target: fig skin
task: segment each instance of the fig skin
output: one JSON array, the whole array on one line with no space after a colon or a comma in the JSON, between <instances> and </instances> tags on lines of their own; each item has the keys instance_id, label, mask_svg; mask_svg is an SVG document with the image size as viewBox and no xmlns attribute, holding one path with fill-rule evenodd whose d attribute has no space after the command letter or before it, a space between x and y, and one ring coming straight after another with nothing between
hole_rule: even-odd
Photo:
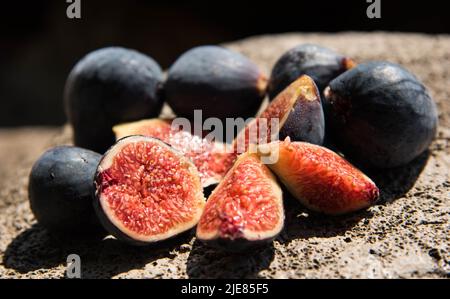
<instances>
[{"instance_id":1,"label":"fig skin","mask_svg":"<svg viewBox=\"0 0 450 299\"><path fill-rule=\"evenodd\" d=\"M350 158L367 167L378 168L390 168L405 165L427 150L436 133L438 121L437 108L426 88L415 76L397 64L376 61L361 64L333 80L325 92L325 100L330 108L326 116L332 138L339 148Z\"/></svg>"},{"instance_id":2,"label":"fig skin","mask_svg":"<svg viewBox=\"0 0 450 299\"><path fill-rule=\"evenodd\" d=\"M177 116L193 119L194 110L201 109L203 118L215 117L224 120L228 118L246 118L255 116L265 96L267 80L256 65L243 55L218 46L201 46L192 49L182 54L170 68L165 86L165 97L167 102Z\"/></svg>"},{"instance_id":3,"label":"fig skin","mask_svg":"<svg viewBox=\"0 0 450 299\"><path fill-rule=\"evenodd\" d=\"M46 228L50 232L60 234L82 235L104 232L96 216L92 206L93 194L94 189L92 183L101 155L89 150L70 146L59 146L46 151L35 163L30 173L28 190L30 205L32 211L39 224Z\"/></svg>"},{"instance_id":4,"label":"fig skin","mask_svg":"<svg viewBox=\"0 0 450 299\"><path fill-rule=\"evenodd\" d=\"M164 238L152 240L140 240L128 234L116 225L111 218L112 216L108 215L101 203L102 187L100 179L101 173L107 169L103 169L103 165L106 160L111 158L110 155L113 155L116 147L128 142L139 141L145 141L158 143L169 150L175 153L187 164L192 175L195 175L198 179L196 186L196 198L200 201L202 211L205 201L202 191L202 188L197 170L193 164L179 152L168 144L158 139L140 135L132 135L119 139L102 157L96 171L93 185L94 187L94 202L93 200L94 209L100 222L107 231L116 238L127 243L128 244L136 246L145 246L158 247L164 244L168 244L190 233L200 217L201 211L198 211L198 215L194 215L191 223L187 223L185 229L179 230L178 232ZM139 233L133 232L132 233L137 235Z\"/></svg>"},{"instance_id":5,"label":"fig skin","mask_svg":"<svg viewBox=\"0 0 450 299\"><path fill-rule=\"evenodd\" d=\"M163 74L159 65L151 58L134 50L117 47L110 47L97 50L88 54L75 65L67 79L64 92L65 111L74 133L74 144L103 154L115 141L112 126L119 123L154 117L158 116L162 108L163 102L161 93Z\"/></svg>"},{"instance_id":6,"label":"fig skin","mask_svg":"<svg viewBox=\"0 0 450 299\"><path fill-rule=\"evenodd\" d=\"M198 224L196 233L197 239L209 246L218 249L234 253L246 251L265 245L272 242L282 230L284 225L284 209L283 204L282 191L271 171L260 161L257 155L249 153L241 154L226 176L213 191L208 199L203 213ZM250 213L263 209L264 213L273 212L272 207L263 200L268 198L251 198L252 195L259 190L266 191L267 186L270 186L270 200L273 200L276 207L276 212L278 216L278 220L270 230L252 230L252 219ZM249 159L255 159L259 165L257 169L261 170L255 173L254 168L250 168L244 173L239 174L239 170L246 169L239 167L244 163L253 162ZM247 177L241 183L230 190L228 184L241 180L240 175ZM255 186L249 185L257 178L266 184ZM207 229L210 224L219 220L220 222L217 227ZM237 199L233 197L240 191L245 192L239 194L245 197ZM258 208L250 209L251 204L257 204ZM257 225L261 225L260 218ZM246 216L251 218L242 219ZM250 202L253 200L257 200L257 202ZM223 198L224 195L229 197Z\"/></svg>"},{"instance_id":7,"label":"fig skin","mask_svg":"<svg viewBox=\"0 0 450 299\"><path fill-rule=\"evenodd\" d=\"M355 64L352 60L341 55L330 49L312 44L301 44L285 52L275 64L272 70L269 82L268 89L269 98L272 100L284 89L302 75L308 75L313 79L321 93L331 80L332 80L342 73L354 66Z\"/></svg>"}]
</instances>

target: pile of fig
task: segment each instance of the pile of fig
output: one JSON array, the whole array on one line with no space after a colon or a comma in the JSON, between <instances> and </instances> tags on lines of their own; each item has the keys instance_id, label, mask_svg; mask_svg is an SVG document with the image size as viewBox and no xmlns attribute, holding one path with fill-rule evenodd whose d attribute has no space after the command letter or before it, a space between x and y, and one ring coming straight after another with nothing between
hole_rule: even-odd
<instances>
[{"instance_id":1,"label":"pile of fig","mask_svg":"<svg viewBox=\"0 0 450 299\"><path fill-rule=\"evenodd\" d=\"M399 65L387 62L369 62L358 64L351 59L321 46L307 44L297 46L284 54L276 63L269 78L247 57L222 47L203 46L192 49L180 56L169 69L166 78L155 60L137 51L116 47L101 49L88 54L75 65L66 82L64 99L67 117L72 128L74 146L59 146L46 151L33 166L29 179L29 203L38 223L52 233L62 235L84 235L95 232L108 233L121 240L137 245L155 244L196 228L196 238L206 244L234 252L255 247L272 241L283 230L285 214L282 200L290 195L311 211L327 215L345 214L370 207L378 200L380 192L375 183L349 161L365 169L401 167L414 160L428 149L436 133L438 117L436 106L427 89L414 75ZM201 110L203 117L221 120L242 118L247 121L230 142L211 138L211 130L194 130L196 110ZM170 107L177 118L159 118L164 102ZM331 141L336 152L323 146L324 140ZM267 106L257 116L267 95L269 99ZM179 125L179 119L188 121L188 128ZM207 189L212 192L206 200ZM281 183L287 192L283 195Z\"/></svg>"}]
</instances>

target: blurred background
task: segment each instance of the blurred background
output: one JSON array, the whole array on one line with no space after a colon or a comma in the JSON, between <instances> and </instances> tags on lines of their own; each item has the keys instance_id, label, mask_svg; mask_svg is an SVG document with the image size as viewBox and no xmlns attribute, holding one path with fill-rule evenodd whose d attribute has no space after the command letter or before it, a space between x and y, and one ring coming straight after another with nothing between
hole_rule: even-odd
<instances>
[{"instance_id":1,"label":"blurred background","mask_svg":"<svg viewBox=\"0 0 450 299\"><path fill-rule=\"evenodd\" d=\"M66 121L61 100L66 77L76 62L87 53L97 48L114 45L134 48L151 56L166 69L181 53L194 46L205 44L217 44L256 35L289 32L389 31L418 32L433 34L450 34L450 22L444 1L429 0L425 2L381 0L382 19L367 19L366 10L370 4L366 0L336 1L315 0L311 1L194 1L190 2L129 0L125 1L106 0L102 1L81 0L81 19L68 19L66 15L67 4L65 0L51 1L35 0L1 4L0 21L0 127L9 127L31 125L60 125Z\"/></svg>"}]
</instances>

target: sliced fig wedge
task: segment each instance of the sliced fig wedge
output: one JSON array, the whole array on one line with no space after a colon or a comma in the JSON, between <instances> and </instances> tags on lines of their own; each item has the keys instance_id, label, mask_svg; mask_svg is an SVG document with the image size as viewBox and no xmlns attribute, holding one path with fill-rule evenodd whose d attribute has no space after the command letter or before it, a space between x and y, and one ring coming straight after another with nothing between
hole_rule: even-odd
<instances>
[{"instance_id":1,"label":"sliced fig wedge","mask_svg":"<svg viewBox=\"0 0 450 299\"><path fill-rule=\"evenodd\" d=\"M197 228L197 238L210 245L231 251L241 251L273 240L282 229L284 221L284 212L282 200L282 192L273 175L267 167L261 162L256 154L245 153L239 156L237 160L225 177L212 193L207 202Z\"/></svg>"},{"instance_id":2,"label":"sliced fig wedge","mask_svg":"<svg viewBox=\"0 0 450 299\"><path fill-rule=\"evenodd\" d=\"M309 209L327 214L342 214L366 208L373 204L379 198L379 190L373 181L343 158L327 148L303 142L292 142L288 139L259 146L258 150L265 153L279 152L272 157L279 157L273 164L268 164L269 168L277 175L293 196Z\"/></svg>"},{"instance_id":3,"label":"sliced fig wedge","mask_svg":"<svg viewBox=\"0 0 450 299\"><path fill-rule=\"evenodd\" d=\"M154 119L150 119L130 123L122 124L114 127L113 130L117 139L132 135L142 135L157 138L162 140L181 152L187 157L191 159L194 164L197 168L199 172L203 187L207 187L218 183L224 176L231 167L235 157L225 151L225 145L219 142L213 142L201 137L194 135L189 132L172 127L172 120Z\"/></svg>"},{"instance_id":4,"label":"sliced fig wedge","mask_svg":"<svg viewBox=\"0 0 450 299\"><path fill-rule=\"evenodd\" d=\"M190 229L196 225L204 208L205 200L198 171L191 161L176 150L158 139L141 136L130 136L120 140L106 152L98 166L95 179L96 194L94 204L97 213L104 227L117 238L138 245L143 245L160 241L170 238Z\"/></svg>"},{"instance_id":5,"label":"sliced fig wedge","mask_svg":"<svg viewBox=\"0 0 450 299\"><path fill-rule=\"evenodd\" d=\"M278 138L283 141L287 136L296 141L304 141L320 145L323 143L325 131L324 118L320 95L316 85L311 77L303 75L292 83L277 96L261 114L240 132L234 142L238 153L244 152L249 149L249 144L259 144L268 143Z\"/></svg>"}]
</instances>

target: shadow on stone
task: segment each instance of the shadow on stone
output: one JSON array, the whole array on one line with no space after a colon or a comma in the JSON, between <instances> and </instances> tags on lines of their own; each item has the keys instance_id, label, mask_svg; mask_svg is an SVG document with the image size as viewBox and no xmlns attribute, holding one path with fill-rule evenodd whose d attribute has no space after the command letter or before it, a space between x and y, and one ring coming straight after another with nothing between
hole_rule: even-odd
<instances>
[{"instance_id":1,"label":"shadow on stone","mask_svg":"<svg viewBox=\"0 0 450 299\"><path fill-rule=\"evenodd\" d=\"M287 195L285 199L285 224L283 230L276 240L282 244L287 244L296 239L306 239L314 237L327 238L338 236L344 236L346 232L354 227L359 222L372 217L372 213L367 210L358 211L350 214L338 216L330 216L311 211L305 208L287 193L287 191L284 191Z\"/></svg>"},{"instance_id":2,"label":"shadow on stone","mask_svg":"<svg viewBox=\"0 0 450 299\"><path fill-rule=\"evenodd\" d=\"M178 248L182 242L181 238L186 242L190 241L192 235L186 234L175 239L165 242L157 247L152 246L146 247L133 247L112 238L107 238L95 237L70 239L66 238L60 238L51 235L36 223L32 227L21 233L9 244L4 254L3 263L6 268L14 269L22 274L34 271L54 269L59 266L64 270L61 274L61 278L65 276L65 269L68 255L73 254L79 255L81 260L81 278L110 278L118 274L126 272L133 269L140 269L149 263L158 259L171 256L170 252L174 249Z\"/></svg>"},{"instance_id":3,"label":"shadow on stone","mask_svg":"<svg viewBox=\"0 0 450 299\"><path fill-rule=\"evenodd\" d=\"M411 162L404 166L390 169L377 169L365 170L365 173L376 183L380 190L380 199L378 204L383 204L391 202L405 195L415 184L426 165L430 156L430 152L427 150L422 154Z\"/></svg>"},{"instance_id":4,"label":"shadow on stone","mask_svg":"<svg viewBox=\"0 0 450 299\"><path fill-rule=\"evenodd\" d=\"M193 245L187 261L187 273L190 278L261 278L258 273L262 270L267 269L274 258L274 251L273 242L267 245L248 252L238 253L231 253L210 248L201 243L200 241L196 240Z\"/></svg>"}]
</instances>

